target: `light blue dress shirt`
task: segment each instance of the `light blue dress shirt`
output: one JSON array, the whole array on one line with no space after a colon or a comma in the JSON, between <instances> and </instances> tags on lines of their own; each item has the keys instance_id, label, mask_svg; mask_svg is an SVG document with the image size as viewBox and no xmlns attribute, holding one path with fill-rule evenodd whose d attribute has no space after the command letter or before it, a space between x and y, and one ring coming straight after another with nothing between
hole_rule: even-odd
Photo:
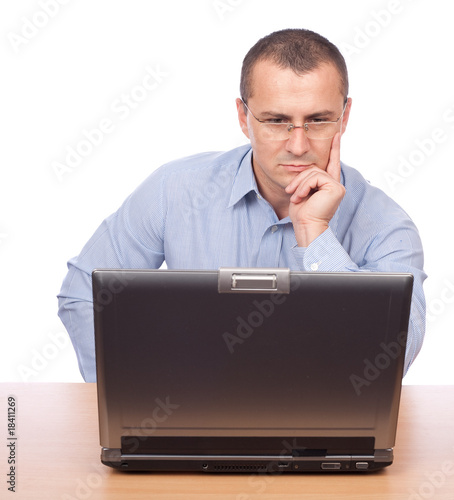
<instances>
[{"instance_id":1,"label":"light blue dress shirt","mask_svg":"<svg viewBox=\"0 0 454 500\"><path fill-rule=\"evenodd\" d=\"M423 251L417 229L407 214L383 192L367 183L359 172L342 164L341 181L346 188L346 193L327 230L306 248L298 247L290 218L278 219L272 207L259 193L252 168L252 150L248 144L230 151L199 154L169 163L156 170L127 198L119 210L104 220L78 256L68 262L69 270L59 295L59 315L68 331L75 349L83 378L87 381L96 381L91 279L91 271L96 268L159 268L164 261L169 269L217 269L221 267L287 267L293 270L320 272L371 271L412 273L415 277L405 368L406 371L421 349L425 327L425 302L422 284L426 276L423 270Z\"/></svg>"}]
</instances>

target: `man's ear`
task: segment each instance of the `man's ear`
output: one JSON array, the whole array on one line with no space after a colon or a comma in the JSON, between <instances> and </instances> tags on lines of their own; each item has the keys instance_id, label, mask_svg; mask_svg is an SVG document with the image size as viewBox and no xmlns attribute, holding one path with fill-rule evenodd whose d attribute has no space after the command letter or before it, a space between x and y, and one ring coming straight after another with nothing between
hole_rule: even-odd
<instances>
[{"instance_id":1,"label":"man's ear","mask_svg":"<svg viewBox=\"0 0 454 500\"><path fill-rule=\"evenodd\" d=\"M341 134L343 134L345 132L348 122L350 114L352 103L352 98L348 98L347 103L343 117L342 121L342 125Z\"/></svg>"},{"instance_id":2,"label":"man's ear","mask_svg":"<svg viewBox=\"0 0 454 500\"><path fill-rule=\"evenodd\" d=\"M239 98L236 99L236 104L237 108L238 118L241 129L247 138L250 139L247 122L247 114L245 111L245 107L243 101Z\"/></svg>"}]
</instances>

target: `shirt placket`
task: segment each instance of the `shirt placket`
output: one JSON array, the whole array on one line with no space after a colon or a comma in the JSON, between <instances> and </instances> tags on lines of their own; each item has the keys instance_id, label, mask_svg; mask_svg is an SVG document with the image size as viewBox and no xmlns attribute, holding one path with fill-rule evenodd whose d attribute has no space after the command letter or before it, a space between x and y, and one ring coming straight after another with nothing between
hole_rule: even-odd
<instances>
[{"instance_id":1,"label":"shirt placket","mask_svg":"<svg viewBox=\"0 0 454 500\"><path fill-rule=\"evenodd\" d=\"M267 201L265 201L259 194L257 197L262 209L266 213L269 224L262 236L259 249L257 263L257 267L278 267L279 265L280 255L282 246L284 225L279 221L274 211Z\"/></svg>"}]
</instances>

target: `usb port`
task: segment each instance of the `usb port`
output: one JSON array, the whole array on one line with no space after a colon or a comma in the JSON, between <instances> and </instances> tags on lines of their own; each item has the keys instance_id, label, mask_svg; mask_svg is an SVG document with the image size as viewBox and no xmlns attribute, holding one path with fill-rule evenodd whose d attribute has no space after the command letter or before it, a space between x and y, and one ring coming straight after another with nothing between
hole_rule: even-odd
<instances>
[{"instance_id":1,"label":"usb port","mask_svg":"<svg viewBox=\"0 0 454 500\"><path fill-rule=\"evenodd\" d=\"M278 462L278 467L283 468L289 467L289 462Z\"/></svg>"},{"instance_id":2,"label":"usb port","mask_svg":"<svg viewBox=\"0 0 454 500\"><path fill-rule=\"evenodd\" d=\"M340 470L341 468L341 463L335 462L326 462L321 464L321 469L326 470Z\"/></svg>"}]
</instances>

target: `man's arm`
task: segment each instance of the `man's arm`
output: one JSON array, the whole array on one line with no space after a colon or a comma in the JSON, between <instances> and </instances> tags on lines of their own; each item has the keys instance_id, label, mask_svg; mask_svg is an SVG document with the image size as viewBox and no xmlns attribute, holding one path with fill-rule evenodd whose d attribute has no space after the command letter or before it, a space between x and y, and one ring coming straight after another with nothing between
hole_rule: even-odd
<instances>
[{"instance_id":1,"label":"man's arm","mask_svg":"<svg viewBox=\"0 0 454 500\"><path fill-rule=\"evenodd\" d=\"M426 275L423 270L424 262L422 246L417 230L413 223L409 219L386 227L372 239L364 249L360 265L354 262L330 228L323 233L306 248L296 247L293 250L296 260L301 263L301 270L321 272L387 272L410 273L414 276L413 292L407 343L405 366L405 374L421 349L425 331L425 300L423 285ZM355 260L359 261L360 257L355 250Z\"/></svg>"},{"instance_id":2,"label":"man's arm","mask_svg":"<svg viewBox=\"0 0 454 500\"><path fill-rule=\"evenodd\" d=\"M86 382L96 382L92 287L91 272L97 268L159 268L164 259L163 243L162 239L164 219L161 203L160 183L158 178L144 183L129 197L116 213L107 218L100 226L84 247L79 256L68 261L68 272L64 280L58 297L59 303L59 315L69 334L78 359L80 372Z\"/></svg>"},{"instance_id":3,"label":"man's arm","mask_svg":"<svg viewBox=\"0 0 454 500\"><path fill-rule=\"evenodd\" d=\"M363 228L357 225L353 229L349 228L351 237L362 241L362 246L350 244L349 253L344 247L329 226L345 195L345 187L341 184L340 143L340 133L333 138L330 158L326 171L316 168L310 169L298 175L289 185L286 190L291 195L289 212L294 228L298 246L292 250L302 270L326 272L394 272L411 273L414 277L414 284L406 356L405 373L416 357L422 345L425 329L425 301L423 286L426 275L423 270L424 261L422 246L417 229L410 219L400 210L396 210L396 222L384 225L378 232L363 240L353 233L367 232L368 221L364 219ZM377 198L368 200L371 205L383 202ZM377 217L381 208L377 207Z\"/></svg>"}]
</instances>

